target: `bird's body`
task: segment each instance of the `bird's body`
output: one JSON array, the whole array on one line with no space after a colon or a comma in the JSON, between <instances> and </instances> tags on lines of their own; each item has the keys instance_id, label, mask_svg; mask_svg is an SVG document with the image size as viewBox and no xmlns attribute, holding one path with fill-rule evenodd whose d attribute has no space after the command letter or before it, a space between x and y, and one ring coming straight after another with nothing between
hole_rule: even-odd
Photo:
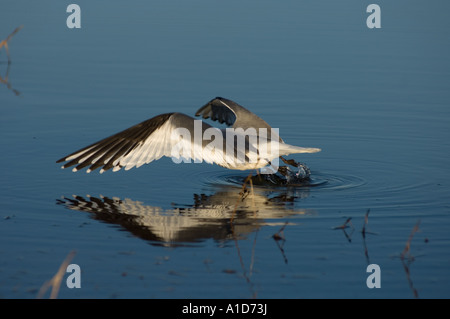
<instances>
[{"instance_id":1,"label":"bird's body","mask_svg":"<svg viewBox=\"0 0 450 319\"><path fill-rule=\"evenodd\" d=\"M265 167L280 156L297 153L315 153L321 149L299 147L287 144L279 137L278 130L272 128L262 119L238 104L230 100L218 97L212 100L197 111L196 116L200 116L224 123L232 128L218 129L202 121L181 113L171 113L161 114L88 146L60 159L56 162L67 162L61 168L65 168L76 165L73 172L89 166L87 173L101 167L100 174L109 169L117 171L123 168L127 170L147 164L164 156L172 158L175 163L184 162L201 162L214 163L229 169L245 170Z\"/></svg>"}]
</instances>

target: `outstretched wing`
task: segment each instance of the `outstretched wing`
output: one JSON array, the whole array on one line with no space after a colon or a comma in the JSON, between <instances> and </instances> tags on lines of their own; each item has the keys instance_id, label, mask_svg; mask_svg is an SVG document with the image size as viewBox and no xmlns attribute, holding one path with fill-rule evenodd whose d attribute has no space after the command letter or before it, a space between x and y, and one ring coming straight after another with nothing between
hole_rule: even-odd
<instances>
[{"instance_id":1,"label":"outstretched wing","mask_svg":"<svg viewBox=\"0 0 450 319\"><path fill-rule=\"evenodd\" d=\"M123 168L127 170L147 164L164 156L200 162L204 161L221 165L226 161L223 152L208 152L203 150L204 143L203 139L195 140L194 135L195 118L179 113L168 113L159 115L81 149L58 160L57 162L67 162L61 168L65 168L76 165L74 172L89 166L88 173L102 166L100 173L110 169L117 171ZM201 134L208 128L216 130L221 134L220 130L213 128L206 123L199 121L202 125ZM183 137L178 133L184 131L175 131L180 128L185 129ZM194 147L195 142L200 147Z\"/></svg>"},{"instance_id":2,"label":"outstretched wing","mask_svg":"<svg viewBox=\"0 0 450 319\"><path fill-rule=\"evenodd\" d=\"M210 101L198 110L195 115L200 116L205 119L211 118L211 120L220 122L221 123L225 123L229 126L235 128L241 128L245 130L249 128L254 128L257 130L266 128L269 135L272 129L269 124L258 116L232 100L220 97L216 97ZM277 135L281 142L283 140ZM272 136L276 133L272 132Z\"/></svg>"}]
</instances>

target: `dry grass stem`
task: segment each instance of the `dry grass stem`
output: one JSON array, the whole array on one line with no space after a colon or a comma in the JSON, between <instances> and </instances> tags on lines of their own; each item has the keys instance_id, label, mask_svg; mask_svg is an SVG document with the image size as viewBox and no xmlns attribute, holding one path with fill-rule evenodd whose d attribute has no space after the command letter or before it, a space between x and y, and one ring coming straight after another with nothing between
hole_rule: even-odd
<instances>
[{"instance_id":1,"label":"dry grass stem","mask_svg":"<svg viewBox=\"0 0 450 319\"><path fill-rule=\"evenodd\" d=\"M405 259L405 256L408 255L408 258L413 258L411 254L410 255L410 250L411 242L415 233L419 231L419 227L420 221L419 219L414 227L410 235L403 251L400 257L402 260Z\"/></svg>"},{"instance_id":2,"label":"dry grass stem","mask_svg":"<svg viewBox=\"0 0 450 319\"><path fill-rule=\"evenodd\" d=\"M272 236L281 252L285 263L287 264L288 262L284 249L284 244L286 240L285 241L284 230L285 228L288 224L288 222L284 222L286 223L281 227L279 231Z\"/></svg>"},{"instance_id":3,"label":"dry grass stem","mask_svg":"<svg viewBox=\"0 0 450 319\"><path fill-rule=\"evenodd\" d=\"M51 293L50 295L50 299L56 299L59 292L59 290L60 286L68 265L69 265L76 253L75 251L71 251L67 256L63 262L55 275L48 281L43 284L38 293L37 298L37 299L41 299L49 288L52 287Z\"/></svg>"},{"instance_id":4,"label":"dry grass stem","mask_svg":"<svg viewBox=\"0 0 450 319\"><path fill-rule=\"evenodd\" d=\"M238 205L240 201L241 201L245 198L246 190L246 186L247 182L251 181L252 173L250 173L244 181L241 189L240 196L236 201L235 206L230 219L230 222L233 223L237 210Z\"/></svg>"},{"instance_id":5,"label":"dry grass stem","mask_svg":"<svg viewBox=\"0 0 450 319\"><path fill-rule=\"evenodd\" d=\"M351 221L352 218L350 216L342 225L334 227L333 229L344 229L348 227L351 227L353 229L354 227ZM349 225L351 226L348 226Z\"/></svg>"},{"instance_id":6,"label":"dry grass stem","mask_svg":"<svg viewBox=\"0 0 450 319\"><path fill-rule=\"evenodd\" d=\"M8 63L10 63L11 62L10 57L9 51L8 42L19 30L23 28L23 25L17 27L6 39L0 42L0 49L3 47L5 47L5 49L8 59Z\"/></svg>"}]
</instances>

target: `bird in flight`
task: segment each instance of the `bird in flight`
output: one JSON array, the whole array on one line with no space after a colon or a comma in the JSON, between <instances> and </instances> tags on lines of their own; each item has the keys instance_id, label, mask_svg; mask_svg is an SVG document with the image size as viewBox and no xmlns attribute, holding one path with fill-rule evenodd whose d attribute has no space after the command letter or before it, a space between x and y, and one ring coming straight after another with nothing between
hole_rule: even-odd
<instances>
[{"instance_id":1,"label":"bird in flight","mask_svg":"<svg viewBox=\"0 0 450 319\"><path fill-rule=\"evenodd\" d=\"M212 126L203 121L181 113L167 113L156 116L74 152L58 160L57 163L66 162L61 168L76 166L71 170L75 172L87 167L87 173L99 168L101 173L110 169L117 171L123 168L127 170L147 164L164 156L171 157L175 163L186 162L202 162L213 163L229 169L241 170L260 169L269 166L276 169L271 171L273 174L277 169L273 162L279 158L288 164L294 165L293 160L286 160L281 156L298 153L312 153L319 152L320 148L301 147L288 144L279 136L278 129L274 129L265 121L239 104L226 98L216 97L203 106L196 112L196 116L226 124L228 128L220 129Z\"/></svg>"}]
</instances>

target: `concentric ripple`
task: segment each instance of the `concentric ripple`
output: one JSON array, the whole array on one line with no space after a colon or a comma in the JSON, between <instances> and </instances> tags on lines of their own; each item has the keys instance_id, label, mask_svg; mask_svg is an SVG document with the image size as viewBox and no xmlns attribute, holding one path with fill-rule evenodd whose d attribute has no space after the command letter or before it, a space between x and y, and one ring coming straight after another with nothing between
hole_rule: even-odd
<instances>
[{"instance_id":1,"label":"concentric ripple","mask_svg":"<svg viewBox=\"0 0 450 319\"><path fill-rule=\"evenodd\" d=\"M276 190L282 188L298 187L299 188L316 188L332 190L338 190L358 187L367 183L364 179L357 176L340 174L329 174L320 172L318 173L313 173L308 181L306 180L300 184L295 184L279 185L267 183L263 185L254 185L257 187ZM222 185L237 186L241 186L248 175L244 173L228 172L218 172L201 175L199 182L205 186L218 186Z\"/></svg>"},{"instance_id":2,"label":"concentric ripple","mask_svg":"<svg viewBox=\"0 0 450 319\"><path fill-rule=\"evenodd\" d=\"M385 211L392 210L413 208L417 206L426 207L428 203L443 205L441 198L439 185L433 185L425 178L418 178L410 173L418 170L413 162L402 164L385 160L362 160L351 167L340 165L341 159L333 159L330 163L324 162L316 164L317 169L312 170L310 180L298 185L272 185L268 183L261 185L253 184L254 188L260 192L281 194L290 193L302 194L299 198L309 197L312 193L318 200L312 199L308 201L308 205L314 205L317 209L334 207L338 211L351 209L364 211L369 208L379 208ZM187 177L194 186L213 192L219 188L241 188L249 172L218 170L205 170L200 172L196 172L195 176ZM422 191L431 187L436 189L436 199L424 197L427 192ZM334 167L346 168L338 171L331 169Z\"/></svg>"}]
</instances>

